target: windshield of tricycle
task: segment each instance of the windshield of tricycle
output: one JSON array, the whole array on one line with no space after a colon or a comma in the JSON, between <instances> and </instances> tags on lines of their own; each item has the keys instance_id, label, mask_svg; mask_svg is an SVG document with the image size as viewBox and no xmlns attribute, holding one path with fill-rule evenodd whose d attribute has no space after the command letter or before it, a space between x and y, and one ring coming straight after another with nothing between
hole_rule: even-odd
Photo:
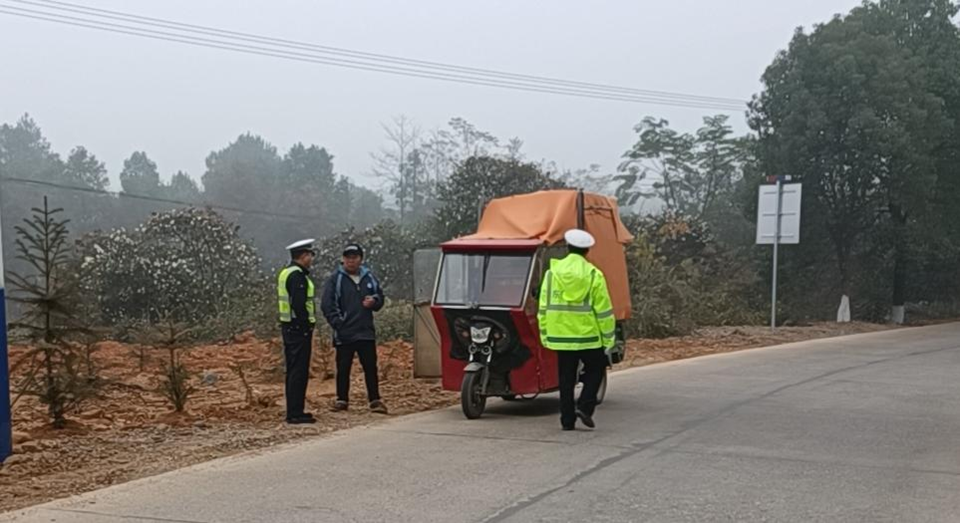
<instances>
[{"instance_id":1,"label":"windshield of tricycle","mask_svg":"<svg viewBox=\"0 0 960 523\"><path fill-rule=\"evenodd\" d=\"M435 296L436 305L461 306L518 307L523 306L533 255L528 253L515 254L509 253L476 253L446 253L443 258Z\"/></svg>"}]
</instances>

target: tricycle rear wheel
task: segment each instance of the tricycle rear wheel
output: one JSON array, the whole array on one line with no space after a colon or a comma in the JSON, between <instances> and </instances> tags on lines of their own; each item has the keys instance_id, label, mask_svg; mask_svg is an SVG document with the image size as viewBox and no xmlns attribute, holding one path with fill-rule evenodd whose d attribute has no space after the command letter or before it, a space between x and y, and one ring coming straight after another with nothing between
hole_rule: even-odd
<instances>
[{"instance_id":1,"label":"tricycle rear wheel","mask_svg":"<svg viewBox=\"0 0 960 523\"><path fill-rule=\"evenodd\" d=\"M603 404L607 390L607 380L608 372L604 372L603 378L599 387L597 395L597 405ZM578 381L575 390L577 399L579 399L579 397L582 392L582 381ZM578 374L582 373L582 363L578 369Z\"/></svg>"},{"instance_id":2,"label":"tricycle rear wheel","mask_svg":"<svg viewBox=\"0 0 960 523\"><path fill-rule=\"evenodd\" d=\"M481 417L485 409L486 397L481 394L482 372L473 371L465 373L463 379L461 389L461 400L462 410L466 418L471 419L477 419Z\"/></svg>"},{"instance_id":3,"label":"tricycle rear wheel","mask_svg":"<svg viewBox=\"0 0 960 523\"><path fill-rule=\"evenodd\" d=\"M607 388L607 373L605 372L598 391L597 398L597 406L603 403L606 394Z\"/></svg>"}]
</instances>

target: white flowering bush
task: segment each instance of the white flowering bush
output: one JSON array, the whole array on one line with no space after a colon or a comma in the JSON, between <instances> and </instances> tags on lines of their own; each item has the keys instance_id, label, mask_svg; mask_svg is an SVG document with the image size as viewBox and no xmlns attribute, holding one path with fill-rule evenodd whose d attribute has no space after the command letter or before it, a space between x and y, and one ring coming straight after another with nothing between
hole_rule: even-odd
<instances>
[{"instance_id":1,"label":"white flowering bush","mask_svg":"<svg viewBox=\"0 0 960 523\"><path fill-rule=\"evenodd\" d=\"M89 234L79 242L84 288L96 303L103 324L115 326L143 321L154 322L163 317L192 326L201 326L228 312L243 310L255 311L263 299L261 285L264 277L260 269L260 259L254 247L239 236L237 226L226 221L215 212L203 209L187 208L157 214L134 230L118 229L110 232Z\"/></svg>"},{"instance_id":2,"label":"white flowering bush","mask_svg":"<svg viewBox=\"0 0 960 523\"><path fill-rule=\"evenodd\" d=\"M413 289L413 252L424 241L414 233L404 229L394 222L385 220L372 227L361 230L351 228L336 235L322 239L318 246L318 255L314 265L316 281L322 284L340 262L343 248L350 243L359 243L365 250L365 262L373 271L379 280L387 297L396 300L411 300Z\"/></svg>"}]
</instances>

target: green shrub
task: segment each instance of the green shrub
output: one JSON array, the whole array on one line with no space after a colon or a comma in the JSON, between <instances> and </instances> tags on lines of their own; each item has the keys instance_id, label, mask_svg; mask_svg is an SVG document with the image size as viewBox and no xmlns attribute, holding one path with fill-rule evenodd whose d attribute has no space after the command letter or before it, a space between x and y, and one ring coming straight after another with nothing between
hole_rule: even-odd
<instances>
[{"instance_id":1,"label":"green shrub","mask_svg":"<svg viewBox=\"0 0 960 523\"><path fill-rule=\"evenodd\" d=\"M628 324L631 335L656 338L688 334L700 326L752 324L762 321L762 316L756 303L751 301L757 278L749 264L744 264L732 253L724 250L713 237L702 222L686 219L676 214L667 213L631 222L636 238L626 249L627 262L634 316Z\"/></svg>"},{"instance_id":2,"label":"green shrub","mask_svg":"<svg viewBox=\"0 0 960 523\"><path fill-rule=\"evenodd\" d=\"M405 341L412 341L413 337L413 307L410 301L388 300L384 307L376 316L377 337L380 342L384 342L400 340Z\"/></svg>"}]
</instances>

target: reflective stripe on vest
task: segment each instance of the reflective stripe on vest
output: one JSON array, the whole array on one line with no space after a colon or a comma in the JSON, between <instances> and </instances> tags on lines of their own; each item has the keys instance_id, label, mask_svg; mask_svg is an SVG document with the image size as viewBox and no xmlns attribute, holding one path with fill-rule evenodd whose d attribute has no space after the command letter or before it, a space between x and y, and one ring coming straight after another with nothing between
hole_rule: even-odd
<instances>
[{"instance_id":1,"label":"reflective stripe on vest","mask_svg":"<svg viewBox=\"0 0 960 523\"><path fill-rule=\"evenodd\" d=\"M279 273L277 286L278 296L279 315L281 323L289 323L296 319L296 313L292 309L290 297L287 288L287 281L290 275L295 272L303 272L299 266L293 265L284 269ZM308 315L308 321L312 324L316 324L315 305L315 288L311 279L307 276L307 294L306 307Z\"/></svg>"}]
</instances>

